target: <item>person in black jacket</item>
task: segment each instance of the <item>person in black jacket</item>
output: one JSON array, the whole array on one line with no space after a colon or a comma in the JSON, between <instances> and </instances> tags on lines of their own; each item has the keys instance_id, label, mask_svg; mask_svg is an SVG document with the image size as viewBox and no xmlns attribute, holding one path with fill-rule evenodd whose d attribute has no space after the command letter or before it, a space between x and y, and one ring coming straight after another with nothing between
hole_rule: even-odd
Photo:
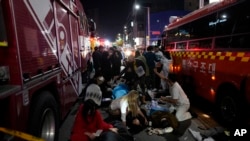
<instances>
[{"instance_id":1,"label":"person in black jacket","mask_svg":"<svg viewBox=\"0 0 250 141\"><path fill-rule=\"evenodd\" d=\"M146 79L146 83L148 88L151 89L156 88L155 76L154 69L156 66L156 62L159 62L159 60L157 60L157 58L154 52L153 51L153 46L148 46L147 49L147 53L146 51L143 55L145 56L147 64L149 68L149 75Z\"/></svg>"},{"instance_id":2,"label":"person in black jacket","mask_svg":"<svg viewBox=\"0 0 250 141\"><path fill-rule=\"evenodd\" d=\"M113 52L113 53L110 59L111 61L112 67L113 77L118 76L120 74L121 66L122 55L120 51L118 50L116 46L113 47L109 49Z\"/></svg>"},{"instance_id":3,"label":"person in black jacket","mask_svg":"<svg viewBox=\"0 0 250 141\"><path fill-rule=\"evenodd\" d=\"M135 56L131 55L128 58L127 66L125 68L120 74L119 76L122 76L125 72L125 77L126 81L130 88L131 89L138 90L142 94L141 100L142 104L145 104L146 102L146 88L145 79L149 74L149 70L146 61L145 57L141 55L135 58ZM139 85L141 89L141 90L136 89L138 88ZM126 77L127 75L127 79ZM128 79L130 80L127 80Z\"/></svg>"},{"instance_id":4,"label":"person in black jacket","mask_svg":"<svg viewBox=\"0 0 250 141\"><path fill-rule=\"evenodd\" d=\"M111 57L113 53L111 50L107 50L109 51L103 51L102 53L101 64L101 68L102 74L105 79L105 83L107 83L111 80L113 76L112 69Z\"/></svg>"},{"instance_id":5,"label":"person in black jacket","mask_svg":"<svg viewBox=\"0 0 250 141\"><path fill-rule=\"evenodd\" d=\"M102 55L99 49L99 47L95 47L95 49L93 53L92 52L93 64L95 70L95 74L98 75L102 74L101 73L101 63Z\"/></svg>"}]
</instances>

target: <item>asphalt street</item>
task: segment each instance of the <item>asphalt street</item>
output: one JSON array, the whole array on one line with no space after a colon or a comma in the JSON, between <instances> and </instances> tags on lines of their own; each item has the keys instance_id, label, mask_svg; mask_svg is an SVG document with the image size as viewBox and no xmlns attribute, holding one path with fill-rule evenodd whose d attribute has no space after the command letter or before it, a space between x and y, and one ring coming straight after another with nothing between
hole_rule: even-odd
<instances>
[{"instance_id":1,"label":"asphalt street","mask_svg":"<svg viewBox=\"0 0 250 141\"><path fill-rule=\"evenodd\" d=\"M203 113L202 111L195 107L191 107L191 109L196 115L196 117L193 117L189 122L183 123L182 127L181 127L184 133L182 136L177 137L171 134L172 133L161 135L152 134L154 135L148 135L147 130L146 132L147 129L135 135L134 134L135 141L150 141L154 140L161 141L173 140L186 141L196 141L196 140L192 134L190 133L189 128L195 131L198 131L202 133L202 132L207 131L207 134L214 134L214 132L218 132L213 129L216 128L214 127L223 129L212 117L207 114ZM59 141L69 141L72 127L74 122L74 120L77 110L79 103L76 103L72 108L70 112L60 128ZM101 108L100 110L102 114L104 119L108 117L108 113L107 113Z\"/></svg>"}]
</instances>

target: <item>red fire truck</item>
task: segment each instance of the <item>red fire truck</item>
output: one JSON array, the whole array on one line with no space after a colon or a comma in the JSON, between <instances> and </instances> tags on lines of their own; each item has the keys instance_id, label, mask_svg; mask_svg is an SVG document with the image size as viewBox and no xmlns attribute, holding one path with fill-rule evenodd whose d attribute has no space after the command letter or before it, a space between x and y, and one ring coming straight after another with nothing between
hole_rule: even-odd
<instances>
[{"instance_id":1,"label":"red fire truck","mask_svg":"<svg viewBox=\"0 0 250 141\"><path fill-rule=\"evenodd\" d=\"M166 50L171 52L173 59L173 63L172 70L176 73L180 74L181 82L186 91L190 94L196 94L205 99L215 104L216 110L221 120L226 123L235 123L239 124L242 121L249 120L249 114L250 98L250 41L250 13L249 9L250 3L248 0L222 0L224 1L215 2L205 6L181 18L178 18L167 26L162 42Z\"/></svg>"},{"instance_id":2,"label":"red fire truck","mask_svg":"<svg viewBox=\"0 0 250 141\"><path fill-rule=\"evenodd\" d=\"M88 23L80 0L0 0L0 127L26 132L36 136L41 137L47 141L53 141L57 140L59 128L61 122L67 114L82 90L82 80L81 73L85 66L84 58L89 50L85 43L89 34ZM2 139L0 133L0 140Z\"/></svg>"}]
</instances>

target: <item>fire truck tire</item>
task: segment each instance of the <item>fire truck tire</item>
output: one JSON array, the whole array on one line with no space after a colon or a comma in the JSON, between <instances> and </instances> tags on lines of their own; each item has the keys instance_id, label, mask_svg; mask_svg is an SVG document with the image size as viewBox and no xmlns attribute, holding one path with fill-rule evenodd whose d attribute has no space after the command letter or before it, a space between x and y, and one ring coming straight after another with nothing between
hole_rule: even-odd
<instances>
[{"instance_id":1,"label":"fire truck tire","mask_svg":"<svg viewBox=\"0 0 250 141\"><path fill-rule=\"evenodd\" d=\"M29 123L29 131L31 134L44 139L47 141L57 141L59 130L59 116L58 107L57 103L55 99L51 93L47 91L43 91L33 99L31 106L31 111Z\"/></svg>"},{"instance_id":2,"label":"fire truck tire","mask_svg":"<svg viewBox=\"0 0 250 141\"><path fill-rule=\"evenodd\" d=\"M224 88L221 92L220 90L220 95L217 100L216 107L216 115L217 115L219 120L222 124L226 126L228 125L232 126L233 125L239 124L241 120L240 118L242 113L242 104L240 103L240 99L238 95L237 97L237 91L233 89L228 88Z\"/></svg>"}]
</instances>

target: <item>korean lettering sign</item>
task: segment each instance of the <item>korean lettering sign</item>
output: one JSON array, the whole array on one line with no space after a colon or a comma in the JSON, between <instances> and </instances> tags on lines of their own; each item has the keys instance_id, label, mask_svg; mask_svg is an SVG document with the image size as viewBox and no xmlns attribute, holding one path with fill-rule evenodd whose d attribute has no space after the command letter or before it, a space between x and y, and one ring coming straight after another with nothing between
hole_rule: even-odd
<instances>
[{"instance_id":1,"label":"korean lettering sign","mask_svg":"<svg viewBox=\"0 0 250 141\"><path fill-rule=\"evenodd\" d=\"M189 59L183 59L182 62L182 68L185 70L193 70L195 72L206 73L211 74L215 74L216 68L216 63L209 63L201 61Z\"/></svg>"}]
</instances>

